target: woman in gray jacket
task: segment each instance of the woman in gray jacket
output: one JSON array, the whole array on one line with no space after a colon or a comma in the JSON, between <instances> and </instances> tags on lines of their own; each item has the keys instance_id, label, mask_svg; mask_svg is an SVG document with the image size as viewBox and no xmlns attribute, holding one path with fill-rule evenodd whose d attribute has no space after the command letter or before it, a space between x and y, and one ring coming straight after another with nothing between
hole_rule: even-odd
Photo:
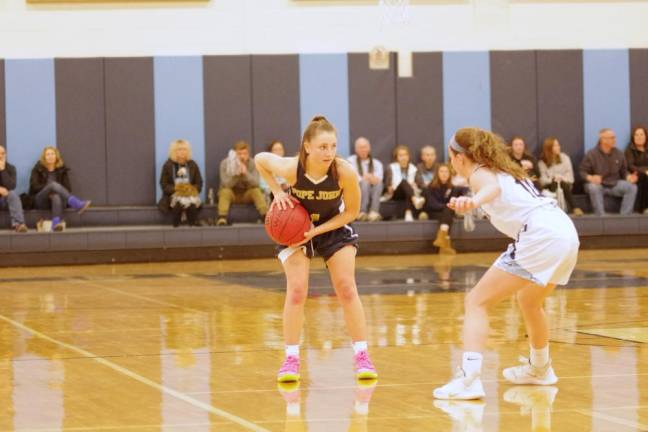
<instances>
[{"instance_id":1,"label":"woman in gray jacket","mask_svg":"<svg viewBox=\"0 0 648 432\"><path fill-rule=\"evenodd\" d=\"M555 193L559 184L564 194L568 212L576 216L581 216L584 212L573 204L572 190L574 182L574 174L572 164L568 155L561 152L560 144L557 138L553 137L549 137L544 140L541 156L538 165L540 176L539 180L543 190L548 190Z\"/></svg>"}]
</instances>

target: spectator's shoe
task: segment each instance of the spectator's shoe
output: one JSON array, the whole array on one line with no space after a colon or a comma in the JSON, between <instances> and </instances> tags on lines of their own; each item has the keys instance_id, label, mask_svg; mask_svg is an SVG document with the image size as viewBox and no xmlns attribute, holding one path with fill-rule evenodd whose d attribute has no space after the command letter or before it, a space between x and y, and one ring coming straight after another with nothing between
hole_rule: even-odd
<instances>
[{"instance_id":1,"label":"spectator's shoe","mask_svg":"<svg viewBox=\"0 0 648 432\"><path fill-rule=\"evenodd\" d=\"M467 376L462 368L458 367L454 378L448 383L441 387L437 388L433 391L434 398L448 400L470 400L483 398L485 394L479 374L472 374L471 376Z\"/></svg>"},{"instance_id":2,"label":"spectator's shoe","mask_svg":"<svg viewBox=\"0 0 648 432\"><path fill-rule=\"evenodd\" d=\"M418 220L428 220L429 218L429 216L427 212L423 211L421 212L420 212L418 216Z\"/></svg>"},{"instance_id":3,"label":"spectator's shoe","mask_svg":"<svg viewBox=\"0 0 648 432\"><path fill-rule=\"evenodd\" d=\"M362 212L360 212L356 220L359 221L367 221L368 219L368 217L366 213Z\"/></svg>"},{"instance_id":4,"label":"spectator's shoe","mask_svg":"<svg viewBox=\"0 0 648 432\"><path fill-rule=\"evenodd\" d=\"M392 198L393 194L394 193L386 193L385 195L381 196L380 201L381 202L386 202L390 200Z\"/></svg>"},{"instance_id":5,"label":"spectator's shoe","mask_svg":"<svg viewBox=\"0 0 648 432\"><path fill-rule=\"evenodd\" d=\"M281 383L290 382L295 382L300 380L300 375L299 371L300 367L300 361L299 357L293 356L287 356L284 361L278 373L277 377L277 381Z\"/></svg>"},{"instance_id":6,"label":"spectator's shoe","mask_svg":"<svg viewBox=\"0 0 648 432\"><path fill-rule=\"evenodd\" d=\"M372 211L371 211L368 216L368 221L371 222L378 221L382 219L382 217L378 212Z\"/></svg>"},{"instance_id":7,"label":"spectator's shoe","mask_svg":"<svg viewBox=\"0 0 648 432\"><path fill-rule=\"evenodd\" d=\"M26 225L24 224L17 224L13 227L16 233L24 233L28 232L28 229Z\"/></svg>"},{"instance_id":8,"label":"spectator's shoe","mask_svg":"<svg viewBox=\"0 0 648 432\"><path fill-rule=\"evenodd\" d=\"M420 210L423 206L425 202L425 198L421 197L414 196L413 198L412 196L412 202L415 208L415 209Z\"/></svg>"},{"instance_id":9,"label":"spectator's shoe","mask_svg":"<svg viewBox=\"0 0 648 432\"><path fill-rule=\"evenodd\" d=\"M68 199L68 205L72 208L78 211L79 214L83 213L86 209L90 207L92 201L88 200L82 200L78 198L75 196L71 195Z\"/></svg>"},{"instance_id":10,"label":"spectator's shoe","mask_svg":"<svg viewBox=\"0 0 648 432\"><path fill-rule=\"evenodd\" d=\"M572 216L578 217L583 216L584 212L580 208L576 207L575 209L574 207L572 214L574 215Z\"/></svg>"},{"instance_id":11,"label":"spectator's shoe","mask_svg":"<svg viewBox=\"0 0 648 432\"><path fill-rule=\"evenodd\" d=\"M531 364L530 360L521 356L520 359L521 365L504 369L502 373L505 379L513 384L524 385L552 385L558 382L558 378L555 374L550 361L544 367L537 367Z\"/></svg>"},{"instance_id":12,"label":"spectator's shoe","mask_svg":"<svg viewBox=\"0 0 648 432\"><path fill-rule=\"evenodd\" d=\"M406 222L410 222L414 221L414 219L411 210L406 210L404 218L405 223Z\"/></svg>"},{"instance_id":13,"label":"spectator's shoe","mask_svg":"<svg viewBox=\"0 0 648 432\"><path fill-rule=\"evenodd\" d=\"M65 230L66 226L65 221L61 220L62 219L58 217L54 217L51 222L51 230L57 232L61 232Z\"/></svg>"},{"instance_id":14,"label":"spectator's shoe","mask_svg":"<svg viewBox=\"0 0 648 432\"><path fill-rule=\"evenodd\" d=\"M224 226L228 224L227 219L226 217L218 217L217 222L216 220L216 225L219 226Z\"/></svg>"},{"instance_id":15,"label":"spectator's shoe","mask_svg":"<svg viewBox=\"0 0 648 432\"><path fill-rule=\"evenodd\" d=\"M439 248L439 253L444 254L448 254L452 255L456 254L456 250L452 248L450 238L448 232L439 229L435 240L433 243L433 245Z\"/></svg>"},{"instance_id":16,"label":"spectator's shoe","mask_svg":"<svg viewBox=\"0 0 648 432\"><path fill-rule=\"evenodd\" d=\"M373 380L377 379L378 375L374 366L370 359L367 351L361 351L354 355L355 368L356 374L356 378L360 380L364 380L368 379Z\"/></svg>"}]
</instances>

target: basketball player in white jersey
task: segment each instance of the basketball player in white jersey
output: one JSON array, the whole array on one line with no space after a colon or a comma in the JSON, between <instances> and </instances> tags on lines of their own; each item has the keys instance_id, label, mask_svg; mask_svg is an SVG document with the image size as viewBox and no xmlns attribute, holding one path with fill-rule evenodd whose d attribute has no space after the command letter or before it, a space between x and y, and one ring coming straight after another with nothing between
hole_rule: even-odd
<instances>
[{"instance_id":1,"label":"basketball player in white jersey","mask_svg":"<svg viewBox=\"0 0 648 432\"><path fill-rule=\"evenodd\" d=\"M558 381L551 364L549 353L549 329L543 306L544 300L557 286L566 285L576 264L579 245L578 235L570 218L551 200L540 195L522 169L511 161L506 152L502 141L491 132L475 128L464 128L457 131L449 143L449 154L452 165L458 174L468 179L473 196L453 198L448 205L458 213L466 212L479 207L486 213L494 227L514 240L465 298L465 313L463 335L464 350L461 368L449 383L434 390L434 398L462 400L479 399L485 396L481 381L482 355L489 331L489 309L502 300L515 294L525 322L530 344L530 358L521 365L503 370L503 375L510 382L516 384L551 385Z\"/></svg>"}]
</instances>

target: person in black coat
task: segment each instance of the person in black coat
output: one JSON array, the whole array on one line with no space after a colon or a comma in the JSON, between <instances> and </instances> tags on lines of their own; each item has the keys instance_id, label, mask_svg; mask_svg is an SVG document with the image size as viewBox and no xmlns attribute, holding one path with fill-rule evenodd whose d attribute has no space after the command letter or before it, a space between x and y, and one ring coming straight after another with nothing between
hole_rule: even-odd
<instances>
[{"instance_id":1,"label":"person in black coat","mask_svg":"<svg viewBox=\"0 0 648 432\"><path fill-rule=\"evenodd\" d=\"M454 254L455 252L451 245L449 230L452 225L454 213L447 205L451 198L465 195L469 190L465 187L459 187L453 186L450 168L447 164L441 164L438 168L435 176L431 183L423 190L423 195L425 202L422 211L419 215L419 220L425 220L429 218L435 219L439 221L439 229L433 245L439 247L441 253Z\"/></svg>"},{"instance_id":2,"label":"person in black coat","mask_svg":"<svg viewBox=\"0 0 648 432\"><path fill-rule=\"evenodd\" d=\"M72 190L69 179L69 168L66 167L64 162L58 149L47 145L42 152L38 162L33 167L30 178L30 186L29 193L32 197L36 208L45 210L52 209L52 230L57 231L61 231L66 227L62 218L64 209L67 205L81 213L87 209L90 205L92 201L79 199L70 192Z\"/></svg>"},{"instance_id":3,"label":"person in black coat","mask_svg":"<svg viewBox=\"0 0 648 432\"><path fill-rule=\"evenodd\" d=\"M647 143L648 135L648 130L642 126L638 126L633 129L631 137L631 141L625 151L625 156L628 166L628 170L637 176L637 194L635 204L637 212L648 214L648 147Z\"/></svg>"},{"instance_id":4,"label":"person in black coat","mask_svg":"<svg viewBox=\"0 0 648 432\"><path fill-rule=\"evenodd\" d=\"M179 227L183 212L186 212L187 223L191 226L197 225L198 214L202 204L200 195L203 185L203 180L198 165L192 160L191 147L189 142L185 140L176 140L171 143L169 150L169 157L162 168L160 180L163 195L158 204L159 209L165 213L171 212L173 216L173 227Z\"/></svg>"},{"instance_id":5,"label":"person in black coat","mask_svg":"<svg viewBox=\"0 0 648 432\"><path fill-rule=\"evenodd\" d=\"M16 171L15 167L7 162L6 153L6 149L0 145L0 209L8 209L10 214L12 228L17 232L27 232L27 226L25 225L23 208L20 198L14 190L16 186Z\"/></svg>"}]
</instances>

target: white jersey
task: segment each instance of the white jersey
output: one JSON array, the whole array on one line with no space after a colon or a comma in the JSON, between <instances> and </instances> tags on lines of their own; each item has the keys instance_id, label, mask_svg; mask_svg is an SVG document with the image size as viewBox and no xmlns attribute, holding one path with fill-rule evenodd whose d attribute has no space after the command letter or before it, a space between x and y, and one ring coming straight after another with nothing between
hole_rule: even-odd
<instances>
[{"instance_id":1,"label":"white jersey","mask_svg":"<svg viewBox=\"0 0 648 432\"><path fill-rule=\"evenodd\" d=\"M530 213L540 207L547 206L556 206L555 200L542 196L529 179L518 180L506 173L495 173L501 190L499 196L493 200L481 206L495 228L511 238L515 239L526 223Z\"/></svg>"}]
</instances>

